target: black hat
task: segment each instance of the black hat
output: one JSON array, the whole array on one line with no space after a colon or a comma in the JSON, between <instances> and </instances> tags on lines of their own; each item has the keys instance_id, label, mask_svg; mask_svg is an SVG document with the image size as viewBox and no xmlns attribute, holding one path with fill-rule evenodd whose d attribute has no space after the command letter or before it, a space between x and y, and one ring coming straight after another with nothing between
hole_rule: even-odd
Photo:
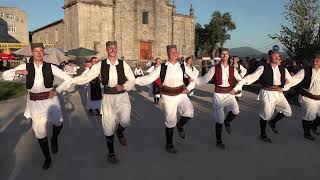
<instances>
[{"instance_id":1,"label":"black hat","mask_svg":"<svg viewBox=\"0 0 320 180\"><path fill-rule=\"evenodd\" d=\"M117 42L115 41L107 41L106 43L106 47L108 47L112 45L113 45L117 46Z\"/></svg>"},{"instance_id":2,"label":"black hat","mask_svg":"<svg viewBox=\"0 0 320 180\"><path fill-rule=\"evenodd\" d=\"M316 52L312 54L312 58L315 59L320 59L320 51L316 51Z\"/></svg>"},{"instance_id":3,"label":"black hat","mask_svg":"<svg viewBox=\"0 0 320 180\"><path fill-rule=\"evenodd\" d=\"M174 48L177 49L177 46L175 45L167 45L167 53L170 49Z\"/></svg>"},{"instance_id":4,"label":"black hat","mask_svg":"<svg viewBox=\"0 0 320 180\"><path fill-rule=\"evenodd\" d=\"M270 57L272 54L279 54L279 50L270 50L268 53Z\"/></svg>"},{"instance_id":5,"label":"black hat","mask_svg":"<svg viewBox=\"0 0 320 180\"><path fill-rule=\"evenodd\" d=\"M219 48L219 54L223 51L225 51L229 52L229 49L227 48L226 48L223 47Z\"/></svg>"},{"instance_id":6,"label":"black hat","mask_svg":"<svg viewBox=\"0 0 320 180\"><path fill-rule=\"evenodd\" d=\"M31 48L32 52L34 48L42 47L40 48L44 49L45 49L45 48L43 43L31 43Z\"/></svg>"}]
</instances>

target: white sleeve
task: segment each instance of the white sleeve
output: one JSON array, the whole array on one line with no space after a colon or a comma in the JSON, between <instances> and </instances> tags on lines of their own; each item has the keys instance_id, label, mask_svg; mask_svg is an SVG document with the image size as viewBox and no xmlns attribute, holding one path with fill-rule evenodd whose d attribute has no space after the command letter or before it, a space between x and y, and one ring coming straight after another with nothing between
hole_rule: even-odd
<instances>
[{"instance_id":1,"label":"white sleeve","mask_svg":"<svg viewBox=\"0 0 320 180\"><path fill-rule=\"evenodd\" d=\"M301 82L304 78L305 74L305 70L303 69L302 69L293 76L290 78L289 83L285 85L284 89L285 91L289 89L294 86L295 86Z\"/></svg>"},{"instance_id":2,"label":"white sleeve","mask_svg":"<svg viewBox=\"0 0 320 180\"><path fill-rule=\"evenodd\" d=\"M291 76L287 69L285 67L285 78L286 80L290 80L291 78Z\"/></svg>"},{"instance_id":3,"label":"white sleeve","mask_svg":"<svg viewBox=\"0 0 320 180\"><path fill-rule=\"evenodd\" d=\"M204 76L197 78L196 84L200 86L209 82L213 77L215 73L215 66L212 66L209 70Z\"/></svg>"},{"instance_id":4,"label":"white sleeve","mask_svg":"<svg viewBox=\"0 0 320 180\"><path fill-rule=\"evenodd\" d=\"M241 81L242 79L241 75L240 75L236 69L234 71L234 76L237 81ZM235 86L234 88L234 92L235 90L236 92L241 90L242 88L242 86Z\"/></svg>"},{"instance_id":5,"label":"white sleeve","mask_svg":"<svg viewBox=\"0 0 320 180\"><path fill-rule=\"evenodd\" d=\"M138 69L136 67L134 70L134 75L138 75Z\"/></svg>"},{"instance_id":6,"label":"white sleeve","mask_svg":"<svg viewBox=\"0 0 320 180\"><path fill-rule=\"evenodd\" d=\"M26 70L26 64L21 64L15 68L8 70L3 72L2 78L7 81L11 81L15 79L15 78L22 77L22 75L16 74L16 71L19 70Z\"/></svg>"},{"instance_id":7,"label":"white sleeve","mask_svg":"<svg viewBox=\"0 0 320 180\"><path fill-rule=\"evenodd\" d=\"M242 78L247 74L247 69L245 68L241 65L240 64L241 73L242 74L240 74Z\"/></svg>"},{"instance_id":8,"label":"white sleeve","mask_svg":"<svg viewBox=\"0 0 320 180\"><path fill-rule=\"evenodd\" d=\"M153 72L155 68L155 66L150 67L147 71L149 73Z\"/></svg>"},{"instance_id":9,"label":"white sleeve","mask_svg":"<svg viewBox=\"0 0 320 180\"><path fill-rule=\"evenodd\" d=\"M55 65L51 65L52 71L52 72L54 76L64 80L64 82L56 88L56 90L59 94L60 93L64 90L65 90L69 89L72 83L71 84L72 77L68 74L60 69L56 66Z\"/></svg>"},{"instance_id":10,"label":"white sleeve","mask_svg":"<svg viewBox=\"0 0 320 180\"><path fill-rule=\"evenodd\" d=\"M75 77L72 79L72 83L79 85L82 85L87 83L99 76L101 68L101 62L98 63L92 66L88 73L80 75L80 76Z\"/></svg>"},{"instance_id":11,"label":"white sleeve","mask_svg":"<svg viewBox=\"0 0 320 180\"><path fill-rule=\"evenodd\" d=\"M194 67L193 68L193 72L197 78L199 75L199 70Z\"/></svg>"},{"instance_id":12,"label":"white sleeve","mask_svg":"<svg viewBox=\"0 0 320 180\"><path fill-rule=\"evenodd\" d=\"M124 90L129 91L133 89L135 81L135 77L130 67L127 63L123 61L124 70L125 76L127 79L126 83L122 85L124 86Z\"/></svg>"},{"instance_id":13,"label":"white sleeve","mask_svg":"<svg viewBox=\"0 0 320 180\"><path fill-rule=\"evenodd\" d=\"M245 85L249 85L253 83L259 79L262 74L264 70L264 66L259 66L261 67L258 67L256 71L251 74L244 77L238 84Z\"/></svg>"},{"instance_id":14,"label":"white sleeve","mask_svg":"<svg viewBox=\"0 0 320 180\"><path fill-rule=\"evenodd\" d=\"M135 83L141 86L149 85L150 84L155 81L155 80L159 78L160 74L161 66L159 66L149 74L148 75L136 78Z\"/></svg>"},{"instance_id":15,"label":"white sleeve","mask_svg":"<svg viewBox=\"0 0 320 180\"><path fill-rule=\"evenodd\" d=\"M185 72L187 75L188 76L192 79L194 80L194 81L190 82L188 86L185 88L188 89L190 92L193 88L194 90L195 85L195 81L196 81L197 77L194 73L189 67L185 66Z\"/></svg>"}]
</instances>

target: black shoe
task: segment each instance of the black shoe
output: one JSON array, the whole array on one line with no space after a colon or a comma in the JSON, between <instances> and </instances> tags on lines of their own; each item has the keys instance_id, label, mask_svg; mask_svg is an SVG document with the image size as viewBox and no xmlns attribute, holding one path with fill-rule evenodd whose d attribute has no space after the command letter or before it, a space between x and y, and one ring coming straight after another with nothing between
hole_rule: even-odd
<instances>
[{"instance_id":1,"label":"black shoe","mask_svg":"<svg viewBox=\"0 0 320 180\"><path fill-rule=\"evenodd\" d=\"M279 134L279 131L276 129L275 124L270 121L269 120L268 124L273 132L273 133L278 134Z\"/></svg>"},{"instance_id":2,"label":"black shoe","mask_svg":"<svg viewBox=\"0 0 320 180\"><path fill-rule=\"evenodd\" d=\"M311 135L304 135L304 138L310 140L310 141L314 141L316 139Z\"/></svg>"},{"instance_id":3,"label":"black shoe","mask_svg":"<svg viewBox=\"0 0 320 180\"><path fill-rule=\"evenodd\" d=\"M95 115L94 114L92 109L89 109L88 114L91 116Z\"/></svg>"},{"instance_id":4,"label":"black shoe","mask_svg":"<svg viewBox=\"0 0 320 180\"><path fill-rule=\"evenodd\" d=\"M231 129L231 125L229 124L225 124L225 129L228 134L231 134L232 130Z\"/></svg>"},{"instance_id":5,"label":"black shoe","mask_svg":"<svg viewBox=\"0 0 320 180\"><path fill-rule=\"evenodd\" d=\"M185 140L186 136L185 132L183 128L177 126L178 131L179 135L183 140L184 138Z\"/></svg>"},{"instance_id":6,"label":"black shoe","mask_svg":"<svg viewBox=\"0 0 320 180\"><path fill-rule=\"evenodd\" d=\"M58 146L57 139L51 138L51 151L53 154L57 154L58 152Z\"/></svg>"},{"instance_id":7,"label":"black shoe","mask_svg":"<svg viewBox=\"0 0 320 180\"><path fill-rule=\"evenodd\" d=\"M96 115L98 116L102 115L101 114L99 109L96 109Z\"/></svg>"},{"instance_id":8,"label":"black shoe","mask_svg":"<svg viewBox=\"0 0 320 180\"><path fill-rule=\"evenodd\" d=\"M117 164L119 160L118 159L116 155L114 154L116 153L109 153L107 156L108 161L113 164Z\"/></svg>"},{"instance_id":9,"label":"black shoe","mask_svg":"<svg viewBox=\"0 0 320 180\"><path fill-rule=\"evenodd\" d=\"M272 143L272 140L266 136L260 136L260 139L264 142L268 143Z\"/></svg>"},{"instance_id":10,"label":"black shoe","mask_svg":"<svg viewBox=\"0 0 320 180\"><path fill-rule=\"evenodd\" d=\"M226 149L226 145L221 141L217 141L216 146L221 149L224 150Z\"/></svg>"},{"instance_id":11,"label":"black shoe","mask_svg":"<svg viewBox=\"0 0 320 180\"><path fill-rule=\"evenodd\" d=\"M51 159L46 159L42 167L43 170L46 170L50 168L51 166Z\"/></svg>"},{"instance_id":12,"label":"black shoe","mask_svg":"<svg viewBox=\"0 0 320 180\"><path fill-rule=\"evenodd\" d=\"M167 152L174 154L177 154L178 152L177 148L176 150L175 147L172 145L166 145L166 148Z\"/></svg>"},{"instance_id":13,"label":"black shoe","mask_svg":"<svg viewBox=\"0 0 320 180\"><path fill-rule=\"evenodd\" d=\"M315 135L319 136L320 134L320 132L317 131L317 128L311 128L311 130Z\"/></svg>"},{"instance_id":14,"label":"black shoe","mask_svg":"<svg viewBox=\"0 0 320 180\"><path fill-rule=\"evenodd\" d=\"M127 144L127 137L126 139L125 135L117 135L119 141L122 146L126 146Z\"/></svg>"}]
</instances>

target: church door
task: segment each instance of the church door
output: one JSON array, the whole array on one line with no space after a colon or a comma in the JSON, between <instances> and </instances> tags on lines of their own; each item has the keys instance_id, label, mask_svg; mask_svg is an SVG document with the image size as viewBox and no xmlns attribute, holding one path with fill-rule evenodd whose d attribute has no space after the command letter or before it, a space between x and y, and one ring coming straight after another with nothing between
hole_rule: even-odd
<instances>
[{"instance_id":1,"label":"church door","mask_svg":"<svg viewBox=\"0 0 320 180\"><path fill-rule=\"evenodd\" d=\"M151 59L152 55L152 51L151 42L145 42L141 41L140 44L140 59L143 60L147 60Z\"/></svg>"}]
</instances>

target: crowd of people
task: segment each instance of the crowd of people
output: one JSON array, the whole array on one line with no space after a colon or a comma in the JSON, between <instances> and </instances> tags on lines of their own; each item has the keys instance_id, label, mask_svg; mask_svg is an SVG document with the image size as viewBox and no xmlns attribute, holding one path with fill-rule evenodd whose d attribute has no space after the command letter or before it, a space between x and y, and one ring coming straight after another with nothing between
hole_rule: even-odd
<instances>
[{"instance_id":1,"label":"crowd of people","mask_svg":"<svg viewBox=\"0 0 320 180\"><path fill-rule=\"evenodd\" d=\"M179 63L177 45L167 45L167 59L163 63L160 58L156 58L154 64L149 65L146 76L138 64L134 72L125 61L117 58L118 47L116 41L107 41L106 45L107 59L91 58L86 64L86 71L79 76L73 77L56 66L43 61L44 47L42 43L33 43L31 47L33 55L32 61L20 65L3 73L3 80L13 80L22 76L26 76L26 85L28 92L28 97L24 117L32 119L32 128L45 158L42 168L45 170L51 167L52 162L47 132L47 123L51 122L53 126L53 133L50 139L52 154L58 153L58 137L63 126L63 119L57 94L68 89L73 85L83 85L87 87L87 110L92 114L94 110L97 115L101 115L102 127L108 151L107 158L109 162L114 164L119 161L114 145L114 138L117 137L122 146L127 146L127 135L123 132L130 126L131 104L128 92L134 90L134 86L151 86L155 104L160 104L160 99L163 107L166 143L164 148L168 153L177 154L178 150L174 144L173 137L175 127L181 138L185 139L187 135L184 128L195 116L194 109L191 99L194 87L204 85L210 82L214 85L212 107L212 113L215 124L216 146L223 150L227 148L222 138L223 126L228 134L232 133L231 123L236 117L241 118L237 97L241 96L242 86L251 84L259 80L261 87L258 97L261 105L259 109L260 138L263 142L272 143L271 139L266 133L267 124L275 134L279 133L277 125L280 120L291 116L292 110L283 92L299 84L299 98L301 103L303 135L307 140L316 140L312 133L320 135L316 128L320 125L320 53L314 53L311 66L305 67L300 70L292 64L292 75L285 66L278 50L270 50L268 59L258 61L242 61L236 56L230 57L230 51L226 48L219 48L219 62L202 72L202 76L199 76L199 72L192 62L192 57L182 58ZM55 89L53 83L55 76L65 81ZM249 63L247 67L245 62Z\"/></svg>"}]
</instances>

